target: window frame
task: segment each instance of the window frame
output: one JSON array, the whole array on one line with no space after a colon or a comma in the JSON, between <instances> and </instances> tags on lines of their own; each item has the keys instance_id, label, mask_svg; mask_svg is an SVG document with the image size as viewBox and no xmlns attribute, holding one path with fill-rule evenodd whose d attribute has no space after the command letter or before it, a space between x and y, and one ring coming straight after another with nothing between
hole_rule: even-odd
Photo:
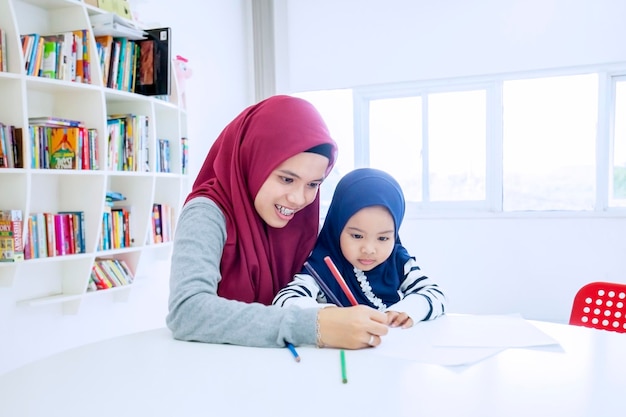
<instances>
[{"instance_id":1,"label":"window frame","mask_svg":"<svg viewBox=\"0 0 626 417\"><path fill-rule=\"evenodd\" d=\"M420 96L425 104L425 96L431 93L450 92L482 89L486 90L486 166L485 200L477 201L434 202L428 201L407 203L407 217L441 216L450 217L468 216L539 217L604 216L626 216L626 207L609 206L612 180L612 171L615 110L615 85L618 80L626 80L626 63L611 64L544 70L447 80L443 79L352 87L353 99L354 129L354 168L369 166L369 100ZM503 98L502 94L504 82L511 80L554 77L585 74L594 73L598 75L598 109L596 133L596 145L595 172L596 191L594 210L546 210L524 211L503 211ZM428 178L428 164L424 160L422 180L427 186ZM424 155L428 154L427 135L424 135ZM423 111L427 113L427 105L423 105ZM422 128L427 130L427 121Z\"/></svg>"}]
</instances>

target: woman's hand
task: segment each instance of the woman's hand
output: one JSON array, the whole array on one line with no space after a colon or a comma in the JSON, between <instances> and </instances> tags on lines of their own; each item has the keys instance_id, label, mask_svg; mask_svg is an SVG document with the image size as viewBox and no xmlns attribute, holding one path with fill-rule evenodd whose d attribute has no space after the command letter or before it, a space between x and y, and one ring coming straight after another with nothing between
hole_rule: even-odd
<instances>
[{"instance_id":1,"label":"woman's hand","mask_svg":"<svg viewBox=\"0 0 626 417\"><path fill-rule=\"evenodd\" d=\"M364 305L349 307L329 307L320 309L318 313L319 338L318 342L323 346L338 348L353 349L358 349L373 346L378 346L381 342L381 336L387 335L388 329L388 318L386 314Z\"/></svg>"},{"instance_id":2,"label":"woman's hand","mask_svg":"<svg viewBox=\"0 0 626 417\"><path fill-rule=\"evenodd\" d=\"M391 327L395 327L408 328L412 327L414 323L412 319L409 317L407 313L403 312L391 311L386 311L385 313L387 316L387 324Z\"/></svg>"}]
</instances>

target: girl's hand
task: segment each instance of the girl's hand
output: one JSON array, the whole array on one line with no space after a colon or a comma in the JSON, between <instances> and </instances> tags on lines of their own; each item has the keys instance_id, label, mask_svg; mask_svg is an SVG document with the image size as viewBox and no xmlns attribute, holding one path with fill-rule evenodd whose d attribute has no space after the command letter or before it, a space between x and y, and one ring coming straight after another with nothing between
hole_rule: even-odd
<instances>
[{"instance_id":1,"label":"girl's hand","mask_svg":"<svg viewBox=\"0 0 626 417\"><path fill-rule=\"evenodd\" d=\"M388 330L387 321L387 317L384 313L364 305L349 307L328 307L320 309L318 313L319 339L318 341L322 346L349 349L357 349L379 345L381 342L381 337L387 334Z\"/></svg>"},{"instance_id":2,"label":"girl's hand","mask_svg":"<svg viewBox=\"0 0 626 417\"><path fill-rule=\"evenodd\" d=\"M409 328L413 326L413 320L409 317L407 313L403 312L389 311L384 312L387 316L387 323L390 327L394 327Z\"/></svg>"}]
</instances>

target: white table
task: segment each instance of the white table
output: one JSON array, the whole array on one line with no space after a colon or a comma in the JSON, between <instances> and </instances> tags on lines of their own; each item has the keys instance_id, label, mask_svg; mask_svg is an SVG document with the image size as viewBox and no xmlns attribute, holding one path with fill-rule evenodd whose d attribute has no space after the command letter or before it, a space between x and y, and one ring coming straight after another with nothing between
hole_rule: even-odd
<instances>
[{"instance_id":1,"label":"white table","mask_svg":"<svg viewBox=\"0 0 626 417\"><path fill-rule=\"evenodd\" d=\"M551 323L533 322L539 328L559 341L562 349L509 349L469 367L462 368L444 367L377 355L372 350L346 351L348 383L342 385L338 350L298 347L302 362L296 363L287 349L264 349L174 341L167 329L143 332L76 348L27 365L0 377L0 417L53 416L76 417L117 416L360 416L515 417L520 416L622 417L626 415L626 334Z\"/></svg>"}]
</instances>

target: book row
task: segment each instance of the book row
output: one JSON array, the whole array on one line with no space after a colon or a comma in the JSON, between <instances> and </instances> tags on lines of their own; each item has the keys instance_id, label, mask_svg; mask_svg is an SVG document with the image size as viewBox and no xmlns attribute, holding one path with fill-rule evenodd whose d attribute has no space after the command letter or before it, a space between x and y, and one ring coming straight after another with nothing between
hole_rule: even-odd
<instances>
[{"instance_id":1,"label":"book row","mask_svg":"<svg viewBox=\"0 0 626 417\"><path fill-rule=\"evenodd\" d=\"M95 41L103 85L113 89L155 96L168 96L171 92L170 49L171 28L158 28L145 30L146 39L136 40L107 34L95 36ZM83 83L92 84L92 69L90 59L91 32L87 28L51 34L30 33L20 35L21 44L24 61L24 70L26 75ZM7 71L6 32L0 28L0 71Z\"/></svg>"},{"instance_id":2,"label":"book row","mask_svg":"<svg viewBox=\"0 0 626 417\"><path fill-rule=\"evenodd\" d=\"M76 30L56 34L44 35L34 33L20 35L25 63L25 71L27 75L84 83L91 83L90 53L89 48L90 42L88 30Z\"/></svg>"},{"instance_id":3,"label":"book row","mask_svg":"<svg viewBox=\"0 0 626 417\"><path fill-rule=\"evenodd\" d=\"M156 150L156 172L162 172L167 173L171 172L170 161L170 143L168 139L158 139L158 142Z\"/></svg>"},{"instance_id":4,"label":"book row","mask_svg":"<svg viewBox=\"0 0 626 417\"><path fill-rule=\"evenodd\" d=\"M123 286L131 284L134 280L134 276L131 270L125 261L121 259L111 258L96 258L91 271L88 288L86 289L89 291L105 290L110 288Z\"/></svg>"},{"instance_id":5,"label":"book row","mask_svg":"<svg viewBox=\"0 0 626 417\"><path fill-rule=\"evenodd\" d=\"M24 218L21 210L0 210L0 262L13 262L39 258L43 258L81 253L85 253L85 236L84 213L79 211L73 212L45 213L33 213L26 218L27 226L23 235Z\"/></svg>"},{"instance_id":6,"label":"book row","mask_svg":"<svg viewBox=\"0 0 626 417\"><path fill-rule=\"evenodd\" d=\"M120 38L109 35L104 35L100 36L96 36L96 43L101 71L103 75L103 85L113 89L131 92L135 92L136 85L140 51L140 42L131 40L127 38Z\"/></svg>"},{"instance_id":7,"label":"book row","mask_svg":"<svg viewBox=\"0 0 626 417\"><path fill-rule=\"evenodd\" d=\"M92 170L98 169L98 134L96 129L79 126L74 127L42 125L29 125L29 134L31 145L31 167L38 169L59 169Z\"/></svg>"},{"instance_id":8,"label":"book row","mask_svg":"<svg viewBox=\"0 0 626 417\"><path fill-rule=\"evenodd\" d=\"M171 241L173 237L172 234L174 222L174 211L170 205L154 203L152 209L151 221L152 227L152 239L153 243L162 243Z\"/></svg>"},{"instance_id":9,"label":"book row","mask_svg":"<svg viewBox=\"0 0 626 417\"><path fill-rule=\"evenodd\" d=\"M24 237L22 234L24 221L21 210L0 210L0 262L12 262L33 259L77 254L86 252L84 212L80 211L68 211L55 213L47 212L30 214L26 219L27 223ZM97 250L108 250L132 247L134 241L131 232L130 221L131 210L126 207L112 207L106 204L103 216L101 237ZM171 206L164 204L153 204L151 218L153 243L171 242L174 220L174 212Z\"/></svg>"},{"instance_id":10,"label":"book row","mask_svg":"<svg viewBox=\"0 0 626 417\"><path fill-rule=\"evenodd\" d=\"M30 166L35 169L55 169L96 170L100 168L98 150L98 129L85 127L81 121L52 117L35 117L29 119L28 137L30 144ZM150 117L143 115L122 114L118 115L110 115L107 120L108 138L107 142L108 170L119 171L150 172L149 140L150 128ZM23 153L24 140L22 128L0 123L0 168L24 168ZM157 139L155 172L171 173L171 158L170 139ZM181 171L184 175L188 169L188 138L181 137Z\"/></svg>"},{"instance_id":11,"label":"book row","mask_svg":"<svg viewBox=\"0 0 626 417\"><path fill-rule=\"evenodd\" d=\"M148 116L131 114L124 114L122 115L113 115L109 116L107 121L108 135L108 169L119 171L139 171L150 172L148 140L149 142L150 120Z\"/></svg>"},{"instance_id":12,"label":"book row","mask_svg":"<svg viewBox=\"0 0 626 417\"><path fill-rule=\"evenodd\" d=\"M84 213L80 211L73 212L45 213L35 213L28 216L26 232L24 240L24 260L77 254L86 252L85 236Z\"/></svg>"},{"instance_id":13,"label":"book row","mask_svg":"<svg viewBox=\"0 0 626 417\"><path fill-rule=\"evenodd\" d=\"M98 250L107 250L131 247L133 242L130 232L130 209L123 207L111 207L107 205L103 214L101 239L98 246Z\"/></svg>"},{"instance_id":14,"label":"book row","mask_svg":"<svg viewBox=\"0 0 626 417\"><path fill-rule=\"evenodd\" d=\"M23 168L23 148L22 150L23 140L22 135L23 133L21 128L18 128L12 125L6 125L0 122L0 168Z\"/></svg>"},{"instance_id":15,"label":"book row","mask_svg":"<svg viewBox=\"0 0 626 417\"><path fill-rule=\"evenodd\" d=\"M118 37L108 34L95 36L101 72L103 76L103 85L113 89L131 92L135 92L146 95L170 95L170 28L146 29L146 39L134 40L127 37Z\"/></svg>"}]
</instances>

